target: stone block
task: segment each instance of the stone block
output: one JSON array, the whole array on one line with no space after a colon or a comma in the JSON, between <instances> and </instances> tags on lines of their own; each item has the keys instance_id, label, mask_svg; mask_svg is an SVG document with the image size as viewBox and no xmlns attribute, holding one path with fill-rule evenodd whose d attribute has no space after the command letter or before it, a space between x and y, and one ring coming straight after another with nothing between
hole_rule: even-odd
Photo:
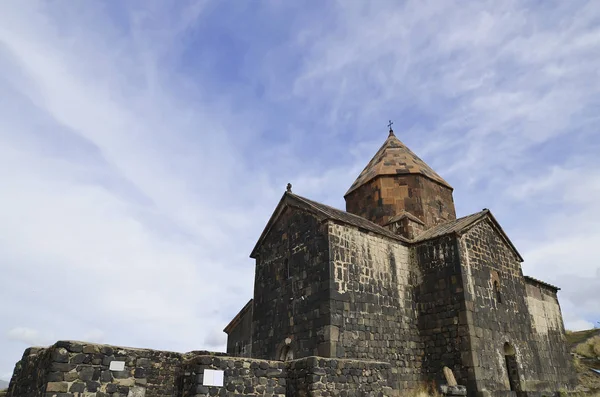
<instances>
[{"instance_id":1,"label":"stone block","mask_svg":"<svg viewBox=\"0 0 600 397\"><path fill-rule=\"evenodd\" d=\"M84 392L85 388L85 384L81 382L73 382L69 388L69 392L72 393L80 393Z\"/></svg>"},{"instance_id":2,"label":"stone block","mask_svg":"<svg viewBox=\"0 0 600 397\"><path fill-rule=\"evenodd\" d=\"M52 360L56 363L68 363L69 361L69 354L66 348L60 347L62 348L57 348L52 351Z\"/></svg>"},{"instance_id":3,"label":"stone block","mask_svg":"<svg viewBox=\"0 0 600 397\"><path fill-rule=\"evenodd\" d=\"M89 344L91 345L84 345L82 349L82 352L87 354L91 354L100 353L100 346L96 345L93 345Z\"/></svg>"},{"instance_id":4,"label":"stone block","mask_svg":"<svg viewBox=\"0 0 600 397\"><path fill-rule=\"evenodd\" d=\"M131 387L128 392L127 397L145 397L145 393L146 389L145 387L141 387L135 386L137 387Z\"/></svg>"},{"instance_id":5,"label":"stone block","mask_svg":"<svg viewBox=\"0 0 600 397\"><path fill-rule=\"evenodd\" d=\"M135 379L133 378L128 378L124 379L115 379L114 382L119 385L122 386L126 386L130 387L135 385Z\"/></svg>"},{"instance_id":6,"label":"stone block","mask_svg":"<svg viewBox=\"0 0 600 397\"><path fill-rule=\"evenodd\" d=\"M66 382L48 382L46 386L46 391L49 392L67 392L68 390L68 383Z\"/></svg>"}]
</instances>

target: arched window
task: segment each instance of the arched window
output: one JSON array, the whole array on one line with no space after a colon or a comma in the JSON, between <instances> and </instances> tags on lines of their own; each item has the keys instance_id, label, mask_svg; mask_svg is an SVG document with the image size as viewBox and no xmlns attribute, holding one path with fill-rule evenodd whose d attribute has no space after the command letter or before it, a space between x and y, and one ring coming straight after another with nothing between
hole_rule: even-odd
<instances>
[{"instance_id":1,"label":"arched window","mask_svg":"<svg viewBox=\"0 0 600 397\"><path fill-rule=\"evenodd\" d=\"M498 272L494 270L494 271L491 272L491 276L492 286L494 294L494 298L496 299L496 302L500 304L503 303L501 292L500 278L499 277Z\"/></svg>"},{"instance_id":2,"label":"arched window","mask_svg":"<svg viewBox=\"0 0 600 397\"><path fill-rule=\"evenodd\" d=\"M286 274L286 278L288 278L288 280L291 276L290 271L289 261L286 257L284 260L284 265Z\"/></svg>"},{"instance_id":3,"label":"arched window","mask_svg":"<svg viewBox=\"0 0 600 397\"><path fill-rule=\"evenodd\" d=\"M496 299L498 303L502 303L502 297L501 295L499 282L496 280L495 279L493 283L494 285L494 290Z\"/></svg>"},{"instance_id":4,"label":"arched window","mask_svg":"<svg viewBox=\"0 0 600 397\"><path fill-rule=\"evenodd\" d=\"M509 386L511 391L520 391L521 389L519 373L517 361L516 353L515 349L510 343L506 342L503 347L505 359L506 368L508 379Z\"/></svg>"}]
</instances>

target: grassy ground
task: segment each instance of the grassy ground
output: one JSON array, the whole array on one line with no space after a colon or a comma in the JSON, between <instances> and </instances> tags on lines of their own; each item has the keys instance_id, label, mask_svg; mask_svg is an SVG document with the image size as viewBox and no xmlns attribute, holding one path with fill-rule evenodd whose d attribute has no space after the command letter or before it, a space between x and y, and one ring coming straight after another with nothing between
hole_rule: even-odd
<instances>
[{"instance_id":1,"label":"grassy ground","mask_svg":"<svg viewBox=\"0 0 600 397\"><path fill-rule=\"evenodd\" d=\"M595 336L600 336L600 328L593 329L580 331L567 331L566 334L567 341L572 349L577 345L588 340L589 339Z\"/></svg>"},{"instance_id":2,"label":"grassy ground","mask_svg":"<svg viewBox=\"0 0 600 397\"><path fill-rule=\"evenodd\" d=\"M600 329L589 330L573 332L567 331L566 336L571 352L574 353L574 366L577 372L580 385L590 390L592 394L596 395L600 394L600 375L593 373L591 369L600 369Z\"/></svg>"}]
</instances>

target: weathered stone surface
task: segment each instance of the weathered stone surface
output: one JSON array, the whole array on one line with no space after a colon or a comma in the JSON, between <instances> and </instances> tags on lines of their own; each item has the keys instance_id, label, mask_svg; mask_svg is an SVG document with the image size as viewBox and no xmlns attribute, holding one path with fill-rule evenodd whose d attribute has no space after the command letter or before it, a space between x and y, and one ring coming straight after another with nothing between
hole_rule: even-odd
<instances>
[{"instance_id":1,"label":"weathered stone surface","mask_svg":"<svg viewBox=\"0 0 600 397\"><path fill-rule=\"evenodd\" d=\"M384 225L393 217L401 211L405 211L412 214L425 223L427 228L456 218L455 209L451 189L421 175L401 175L393 176L389 175L375 178L352 192L345 197L347 211L370 220L380 225Z\"/></svg>"},{"instance_id":2,"label":"weathered stone surface","mask_svg":"<svg viewBox=\"0 0 600 397\"><path fill-rule=\"evenodd\" d=\"M487 219L474 226L460 238L461 269L464 274L465 304L465 318L471 331L469 336L471 356L467 363L473 376L471 383L479 390L553 391L573 387L575 379L570 357L564 339L564 331L555 289L526 280L523 276L518 253L507 241L492 220ZM494 289L494 282L498 282L498 289Z\"/></svg>"},{"instance_id":3,"label":"weathered stone surface","mask_svg":"<svg viewBox=\"0 0 600 397\"><path fill-rule=\"evenodd\" d=\"M296 358L319 354L319 347L324 341L324 327L329 322L331 306L328 304L329 284L327 225L320 222L318 218L308 213L297 211L286 211L280 218L263 241L257 261L252 328L252 357L273 360L283 358L291 351L294 355L287 358ZM286 344L287 337L291 340L291 344Z\"/></svg>"},{"instance_id":4,"label":"weathered stone surface","mask_svg":"<svg viewBox=\"0 0 600 397\"><path fill-rule=\"evenodd\" d=\"M392 366L388 363L368 361L309 357L286 362L227 357L214 358L209 356L193 358L184 364L184 371L190 375L184 378L182 397L218 395L226 390L231 395L252 396L328 396L332 395L353 396L398 396L398 389L389 384L388 380L391 376ZM223 388L203 385L203 374L204 369L227 369Z\"/></svg>"},{"instance_id":5,"label":"weathered stone surface","mask_svg":"<svg viewBox=\"0 0 600 397\"><path fill-rule=\"evenodd\" d=\"M444 376L448 386L452 387L457 386L457 383L453 373L451 369L447 367L444 367L443 370Z\"/></svg>"},{"instance_id":6,"label":"weathered stone surface","mask_svg":"<svg viewBox=\"0 0 600 397\"><path fill-rule=\"evenodd\" d=\"M66 382L48 382L46 386L46 391L49 392L67 392L68 388L68 383Z\"/></svg>"}]
</instances>

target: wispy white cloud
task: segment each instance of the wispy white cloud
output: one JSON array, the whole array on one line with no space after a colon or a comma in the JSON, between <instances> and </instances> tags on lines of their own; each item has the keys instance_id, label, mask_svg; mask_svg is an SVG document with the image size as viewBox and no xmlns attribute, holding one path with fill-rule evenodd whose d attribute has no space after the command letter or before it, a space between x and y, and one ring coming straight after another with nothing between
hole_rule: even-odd
<instances>
[{"instance_id":1,"label":"wispy white cloud","mask_svg":"<svg viewBox=\"0 0 600 397\"><path fill-rule=\"evenodd\" d=\"M59 339L110 339L111 343L190 351L207 336L222 328L241 302L250 296L253 267L247 257L254 235L243 227L251 223L256 230L267 214L238 199L238 190L266 197L257 181L261 181L267 196L272 193L265 178L233 180L247 160L241 151L245 138L234 141L222 122L236 115L225 103L216 105L195 97L194 107L183 102L187 99L161 85L170 78L160 58L193 21L189 13L173 16L167 10L128 12L125 16L133 20L126 35L110 25L105 13L89 14L68 13L57 20L44 5L24 10L20 6L5 4L0 31L0 41L6 74L0 121L2 173L8 195L2 195L3 223L1 230L2 274L10 276L10 286L2 291L1 315L11 322L27 321L39 329L50 329ZM8 335L28 344L35 339L49 344L49 338L40 338L36 331L19 328ZM161 29L166 14L174 19L166 30ZM224 345L212 337L210 348L222 349ZM17 359L18 344L13 346L12 361ZM161 32L148 38L145 32Z\"/></svg>"},{"instance_id":2,"label":"wispy white cloud","mask_svg":"<svg viewBox=\"0 0 600 397\"><path fill-rule=\"evenodd\" d=\"M9 330L5 335L11 340L23 342L31 346L43 346L51 342L53 336L49 334L43 335L39 332L37 330L25 327L17 327Z\"/></svg>"}]
</instances>

